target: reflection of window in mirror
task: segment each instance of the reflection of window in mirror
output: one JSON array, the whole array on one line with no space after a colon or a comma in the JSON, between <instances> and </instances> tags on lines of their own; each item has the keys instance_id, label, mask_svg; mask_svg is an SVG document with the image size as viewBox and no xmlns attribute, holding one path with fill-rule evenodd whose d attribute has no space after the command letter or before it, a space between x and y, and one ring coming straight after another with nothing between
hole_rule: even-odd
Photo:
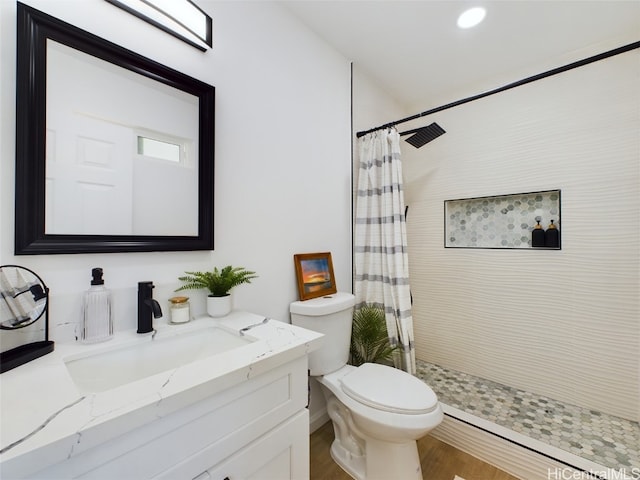
<instances>
[{"instance_id":1,"label":"reflection of window in mirror","mask_svg":"<svg viewBox=\"0 0 640 480\"><path fill-rule=\"evenodd\" d=\"M197 149L194 145L193 139L182 138L160 132L141 129L134 129L136 152L137 155L162 161L167 161L188 168L195 168L197 164L195 153Z\"/></svg>"},{"instance_id":2,"label":"reflection of window in mirror","mask_svg":"<svg viewBox=\"0 0 640 480\"><path fill-rule=\"evenodd\" d=\"M137 154L173 162L180 163L181 161L181 145L141 136L137 136Z\"/></svg>"}]
</instances>

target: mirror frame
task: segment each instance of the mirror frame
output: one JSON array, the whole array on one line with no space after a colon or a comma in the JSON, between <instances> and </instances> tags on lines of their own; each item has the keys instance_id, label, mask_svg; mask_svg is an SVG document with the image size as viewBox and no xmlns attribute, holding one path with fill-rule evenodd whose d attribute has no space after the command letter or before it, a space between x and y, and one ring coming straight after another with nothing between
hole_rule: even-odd
<instances>
[{"instance_id":1,"label":"mirror frame","mask_svg":"<svg viewBox=\"0 0 640 480\"><path fill-rule=\"evenodd\" d=\"M207 84L30 7L18 2L17 7L16 145L15 200L15 255L168 251L214 250L214 165L215 87ZM198 97L199 101L198 164L198 236L106 235L62 234L45 234L46 121L46 81L47 39L55 41Z\"/></svg>"}]
</instances>

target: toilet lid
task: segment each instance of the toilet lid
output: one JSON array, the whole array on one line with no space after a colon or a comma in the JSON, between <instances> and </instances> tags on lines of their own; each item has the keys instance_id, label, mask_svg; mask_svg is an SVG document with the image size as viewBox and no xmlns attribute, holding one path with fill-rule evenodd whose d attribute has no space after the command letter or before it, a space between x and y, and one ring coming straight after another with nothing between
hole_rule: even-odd
<instances>
[{"instance_id":1,"label":"toilet lid","mask_svg":"<svg viewBox=\"0 0 640 480\"><path fill-rule=\"evenodd\" d=\"M438 402L437 397L430 387L419 379L403 371L385 365L366 363L341 378L342 390L354 400L376 409L395 413L412 414L421 414L428 413L436 408Z\"/></svg>"}]
</instances>

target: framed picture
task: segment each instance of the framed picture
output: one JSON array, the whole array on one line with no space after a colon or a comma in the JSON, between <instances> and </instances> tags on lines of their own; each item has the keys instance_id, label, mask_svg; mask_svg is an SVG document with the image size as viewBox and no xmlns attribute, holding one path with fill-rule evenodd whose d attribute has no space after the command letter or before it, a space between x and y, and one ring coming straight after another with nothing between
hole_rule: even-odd
<instances>
[{"instance_id":1,"label":"framed picture","mask_svg":"<svg viewBox=\"0 0 640 480\"><path fill-rule=\"evenodd\" d=\"M326 252L324 253L294 254L294 260L300 301L327 295L337 293L332 264L331 253Z\"/></svg>"}]
</instances>

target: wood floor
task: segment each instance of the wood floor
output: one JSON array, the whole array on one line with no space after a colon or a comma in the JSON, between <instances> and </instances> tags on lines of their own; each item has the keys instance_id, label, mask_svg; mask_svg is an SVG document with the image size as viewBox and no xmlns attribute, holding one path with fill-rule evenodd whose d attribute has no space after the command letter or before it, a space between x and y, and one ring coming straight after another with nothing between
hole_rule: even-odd
<instances>
[{"instance_id":1,"label":"wood floor","mask_svg":"<svg viewBox=\"0 0 640 480\"><path fill-rule=\"evenodd\" d=\"M518 479L453 447L428 435L417 442L420 455L424 480L454 480L455 474L467 480L516 480ZM350 476L337 465L330 456L330 447L334 437L332 423L328 422L311 435L310 446L310 476L311 480L351 480ZM403 480L401 479L388 479L392 480Z\"/></svg>"}]
</instances>

